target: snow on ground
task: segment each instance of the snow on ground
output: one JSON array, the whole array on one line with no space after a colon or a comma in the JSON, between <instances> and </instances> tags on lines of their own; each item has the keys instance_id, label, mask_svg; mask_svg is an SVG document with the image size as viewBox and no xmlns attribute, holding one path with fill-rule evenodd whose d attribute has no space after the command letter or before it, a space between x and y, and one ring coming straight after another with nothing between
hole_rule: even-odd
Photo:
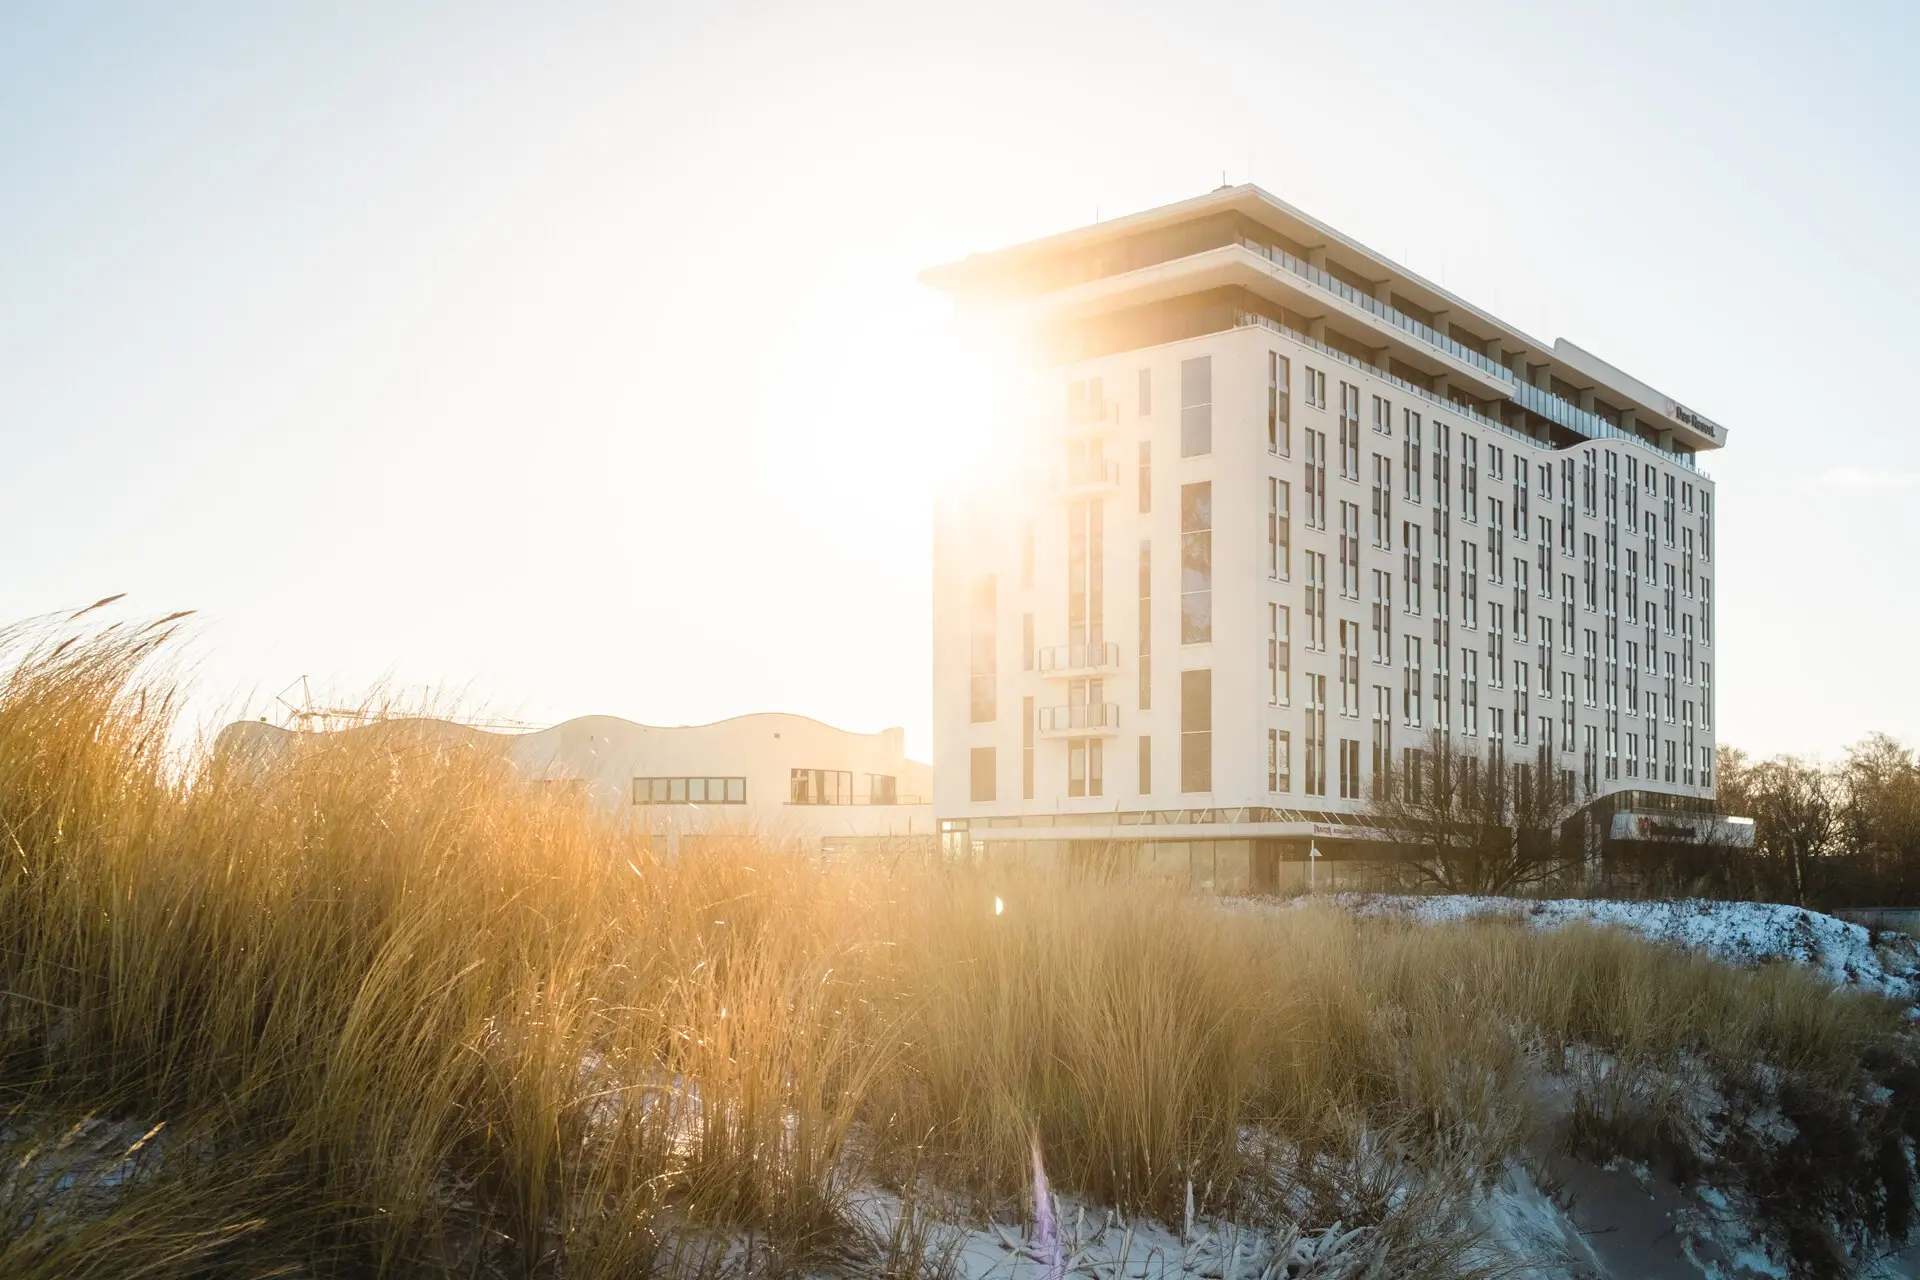
<instances>
[{"instance_id":1,"label":"snow on ground","mask_svg":"<svg viewBox=\"0 0 1920 1280\"><path fill-rule=\"evenodd\" d=\"M1815 968L1837 986L1867 990L1909 1002L1920 1002L1920 955L1905 935L1881 933L1877 939L1864 927L1825 914L1787 905L1690 899L1646 901L1560 899L1543 901L1460 895L1419 896L1339 894L1319 898L1365 915L1395 916L1434 924L1490 915L1515 915L1533 926L1547 928L1578 922L1625 929L1656 941L1690 949L1736 965L1788 960Z\"/></svg>"}]
</instances>

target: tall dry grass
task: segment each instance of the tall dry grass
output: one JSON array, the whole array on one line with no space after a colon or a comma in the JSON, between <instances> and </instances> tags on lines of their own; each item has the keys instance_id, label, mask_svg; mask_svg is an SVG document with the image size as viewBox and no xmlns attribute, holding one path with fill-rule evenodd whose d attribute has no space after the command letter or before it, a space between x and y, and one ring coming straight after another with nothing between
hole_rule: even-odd
<instances>
[{"instance_id":1,"label":"tall dry grass","mask_svg":"<svg viewBox=\"0 0 1920 1280\"><path fill-rule=\"evenodd\" d=\"M1394 1274L1447 1274L1464 1264L1452 1225L1409 1215L1405 1167L1487 1173L1528 1137L1528 1067L1576 1045L1627 1063L1703 1062L1730 1079L1760 1064L1841 1089L1900 1045L1899 1012L1879 1000L1840 997L1786 967L1747 974L1595 930L1537 934L1493 921L1437 930L1313 909L1231 909L1142 882L1069 880L1008 866L823 865L742 842L671 862L617 823L519 783L494 751L405 728L297 738L280 753L170 749L179 703L166 677L167 631L114 626L71 640L31 628L9 634L0 689L0 1114L10 1173L0 1180L0 1275L508 1274L583 1277L868 1267L845 1207L860 1182L937 1186L981 1210L1018 1210L1037 1138L1056 1186L1101 1202L1177 1218L1192 1185L1208 1208L1247 1217L1340 1212L1385 1225L1408 1243Z\"/></svg>"}]
</instances>

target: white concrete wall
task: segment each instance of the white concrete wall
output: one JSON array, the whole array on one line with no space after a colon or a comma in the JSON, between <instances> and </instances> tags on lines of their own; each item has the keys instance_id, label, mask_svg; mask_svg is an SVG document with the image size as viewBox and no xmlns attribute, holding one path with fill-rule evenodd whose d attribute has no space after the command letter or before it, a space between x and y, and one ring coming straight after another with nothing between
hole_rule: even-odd
<instances>
[{"instance_id":1,"label":"white concrete wall","mask_svg":"<svg viewBox=\"0 0 1920 1280\"><path fill-rule=\"evenodd\" d=\"M412 721L411 728L460 740L494 742L523 774L533 781L576 784L595 802L658 835L738 831L808 846L853 837L929 836L932 832L932 767L904 756L904 732L900 727L870 734L848 732L799 715L769 713L741 716L705 725L672 727L648 726L609 716L588 716L526 734L497 734L441 721ZM745 777L747 802L740 804L633 804L635 777ZM853 773L853 804L790 804L792 768L841 770ZM294 732L257 722L240 722L223 729L218 748L257 751L266 758ZM894 776L898 804L870 804L870 774Z\"/></svg>"},{"instance_id":2,"label":"white concrete wall","mask_svg":"<svg viewBox=\"0 0 1920 1280\"><path fill-rule=\"evenodd\" d=\"M1585 726L1597 727L1601 754L1595 793L1639 789L1706 796L1710 787L1625 776L1626 734L1639 733L1644 767L1646 691L1662 689L1665 676L1642 672L1639 715L1619 711L1619 777L1606 777L1605 688L1590 708L1582 699L1580 632L1600 632L1602 682L1605 676L1605 454L1620 457L1620 695L1625 701L1627 640L1644 645L1644 623L1626 620L1626 551L1644 551L1644 538L1626 527L1625 458L1630 455L1709 494L1713 481L1638 443L1609 438L1561 451L1478 422L1266 328L1249 327L1058 368L1033 391L1032 467L1065 469L1068 383L1097 375L1121 412L1104 452L1121 463L1122 491L1104 501L1104 637L1121 645L1122 675L1108 681L1106 699L1121 705L1121 732L1108 740L1103 796L1067 797L1065 743L1037 738L1035 798L1020 799L1021 698L1033 695L1037 707L1066 701L1065 684L1021 669L1021 615L1035 614L1037 647L1066 643L1066 501L1055 493L980 495L974 507L944 506L935 527L935 810L942 820L1248 805L1354 812L1365 804L1338 798L1338 740L1361 742L1363 793L1370 787L1373 686L1392 689L1394 750L1418 744L1431 720L1433 588L1428 581L1419 617L1404 609L1401 521L1415 518L1423 527L1423 574L1431 574L1433 478L1425 474L1418 508L1404 500L1402 408L1423 414L1423 470L1430 470L1436 417L1452 427L1452 645L1479 653L1480 742L1485 743L1496 705L1512 716L1514 660L1530 663L1530 755L1542 713L1555 718L1554 765L1581 774ZM1213 642L1189 647L1179 644L1179 488L1201 479L1213 483ZM1556 467L1550 505L1531 482L1530 520L1561 517L1559 462L1575 458L1575 552L1554 545L1554 597L1541 598L1535 571L1537 531L1522 542L1511 531L1511 473L1517 462ZM986 571L998 575L998 716L988 724L968 723L968 609L971 583ZM1194 796L1179 792L1179 670L1199 667L1213 670L1213 792ZM1204 457L1179 457L1179 364L1202 353L1213 357L1213 453ZM1137 548L1143 536L1153 545L1153 708L1137 708ZM1601 538L1599 608L1591 613L1576 598L1574 654L1560 648L1560 573L1581 581L1580 534ZM1305 795L1305 674L1327 677L1327 796ZM1293 698L1287 707L1270 707L1267 696L1267 603L1285 603L1292 611ZM1555 682L1568 670L1576 676L1575 751L1559 751L1560 689L1544 696L1537 684L1538 622L1544 615L1555 622ZM1291 361L1292 456L1273 457L1266 446L1266 358L1274 350ZM1291 484L1293 569L1289 582L1267 577L1267 482L1276 475ZM1330 449L1326 532L1305 527L1303 434L1308 428L1325 434ZM1328 569L1326 651L1305 648L1304 552L1324 553ZM1393 574L1395 654L1391 666L1371 662L1371 574L1377 568ZM1390 552L1371 545L1371 456L1377 452L1393 461L1393 540ZM1339 623L1359 623L1363 659L1358 717L1339 714ZM1360 480L1339 476L1339 385L1344 380L1360 388ZM1339 502L1361 508L1360 598L1339 596ZM1420 634L1424 659L1422 728L1402 715L1402 637ZM1293 734L1292 789L1277 795L1266 788L1266 731L1271 726ZM990 804L969 800L969 750L985 744L998 749L998 798ZM1467 522L1459 498L1463 432L1480 441L1479 520ZM1660 740L1683 741L1678 702L1711 707L1698 676L1717 648L1696 635L1696 682L1680 686L1674 723L1660 723ZM1479 627L1467 628L1461 606L1462 538L1479 546ZM1532 628L1526 645L1513 638L1513 557L1528 559ZM1501 582L1489 575L1486 526L1493 497L1505 507ZM1488 670L1489 605L1498 602L1509 634L1499 681ZM1591 517L1579 504L1578 460L1593 449L1601 494ZM1152 511L1138 515L1136 450L1142 440L1152 443ZM1020 530L1031 519L1037 532L1035 584L1019 586ZM1154 773L1149 795L1136 787L1137 739L1151 737ZM1327 408L1307 408L1302 386L1309 366L1326 373ZM1660 564L1679 563L1681 526L1698 527L1696 512L1676 511L1675 544L1656 546ZM1696 554L1696 596L1678 598L1680 612L1699 615L1698 576L1718 577L1713 561ZM1372 433L1373 396L1394 406L1394 436ZM1136 413L1137 377L1149 368L1154 392L1148 415ZM1712 718L1695 723L1695 748L1712 758ZM1491 480L1487 449L1505 450L1507 480ZM1458 730L1462 662L1455 652L1450 691ZM1664 585L1641 585L1642 599L1661 600ZM1662 625L1661 653L1681 647Z\"/></svg>"}]
</instances>

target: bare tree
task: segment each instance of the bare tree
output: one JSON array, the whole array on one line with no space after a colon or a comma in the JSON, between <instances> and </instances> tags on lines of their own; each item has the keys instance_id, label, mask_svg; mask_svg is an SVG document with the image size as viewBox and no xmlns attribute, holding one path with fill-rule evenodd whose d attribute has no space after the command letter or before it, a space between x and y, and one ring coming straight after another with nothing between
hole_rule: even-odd
<instances>
[{"instance_id":1,"label":"bare tree","mask_svg":"<svg viewBox=\"0 0 1920 1280\"><path fill-rule=\"evenodd\" d=\"M1836 801L1837 788L1833 775L1815 764L1790 756L1782 756L1751 767L1747 790L1756 824L1756 852L1775 863L1795 904L1805 906L1810 878L1816 873L1819 859L1831 853L1839 828L1839 807Z\"/></svg>"},{"instance_id":2,"label":"bare tree","mask_svg":"<svg viewBox=\"0 0 1920 1280\"><path fill-rule=\"evenodd\" d=\"M1366 812L1369 823L1409 853L1407 866L1419 884L1445 892L1500 895L1539 885L1569 871L1580 862L1582 852L1562 839L1562 826L1578 807L1568 787L1553 775L1544 749L1536 756L1515 762L1494 746L1481 753L1464 750L1452 736L1435 731L1411 757L1410 767L1386 771Z\"/></svg>"},{"instance_id":3,"label":"bare tree","mask_svg":"<svg viewBox=\"0 0 1920 1280\"><path fill-rule=\"evenodd\" d=\"M1920 766L1912 751L1884 733L1875 733L1849 749L1847 761L1838 769L1841 842L1876 897L1903 903L1920 900Z\"/></svg>"}]
</instances>

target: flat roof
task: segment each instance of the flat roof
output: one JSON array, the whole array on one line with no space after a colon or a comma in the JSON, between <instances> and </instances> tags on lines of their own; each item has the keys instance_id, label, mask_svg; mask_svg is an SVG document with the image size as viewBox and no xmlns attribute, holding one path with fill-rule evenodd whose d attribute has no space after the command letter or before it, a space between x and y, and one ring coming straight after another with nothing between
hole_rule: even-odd
<instances>
[{"instance_id":1,"label":"flat roof","mask_svg":"<svg viewBox=\"0 0 1920 1280\"><path fill-rule=\"evenodd\" d=\"M1311 248L1328 250L1329 260L1347 271L1390 284L1419 307L1465 322L1462 327L1500 337L1503 346L1524 350L1531 363L1560 366L1558 371L1597 384L1631 406L1662 418L1699 448L1718 448L1726 442L1726 428L1563 338L1545 343L1253 184L1222 187L1203 195L929 267L917 277L929 286L962 298L976 282L1001 275L1025 261L1035 261L1220 213L1237 212Z\"/></svg>"}]
</instances>

